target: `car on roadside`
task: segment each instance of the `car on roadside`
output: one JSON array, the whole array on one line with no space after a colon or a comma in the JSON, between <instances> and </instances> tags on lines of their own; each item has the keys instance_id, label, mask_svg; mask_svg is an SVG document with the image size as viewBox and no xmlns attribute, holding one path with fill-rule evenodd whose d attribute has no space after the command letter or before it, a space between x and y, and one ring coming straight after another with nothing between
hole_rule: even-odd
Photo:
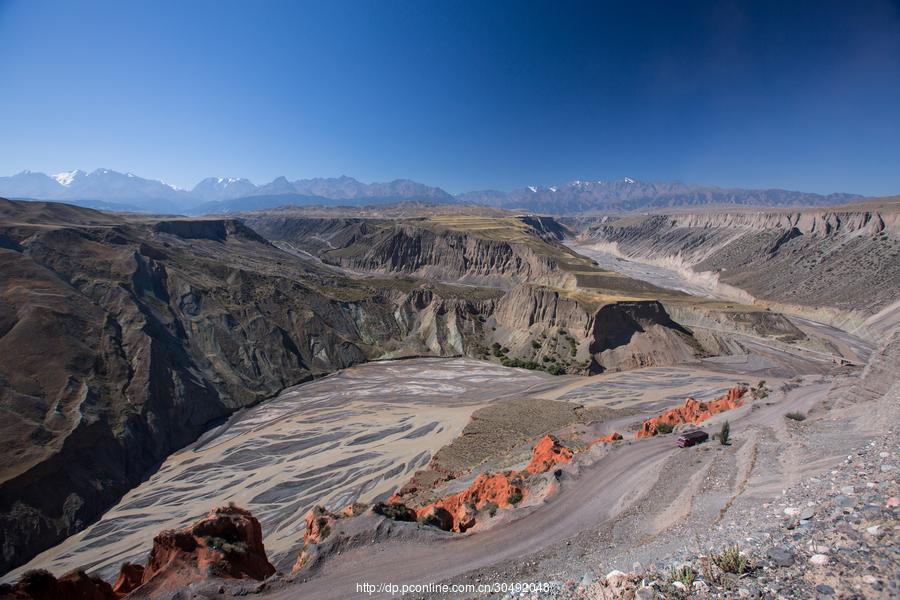
<instances>
[{"instance_id":1,"label":"car on roadside","mask_svg":"<svg viewBox=\"0 0 900 600\"><path fill-rule=\"evenodd\" d=\"M677 438L676 443L678 447L684 448L696 445L704 442L709 439L709 435L705 432L701 430L693 430L684 433Z\"/></svg>"}]
</instances>

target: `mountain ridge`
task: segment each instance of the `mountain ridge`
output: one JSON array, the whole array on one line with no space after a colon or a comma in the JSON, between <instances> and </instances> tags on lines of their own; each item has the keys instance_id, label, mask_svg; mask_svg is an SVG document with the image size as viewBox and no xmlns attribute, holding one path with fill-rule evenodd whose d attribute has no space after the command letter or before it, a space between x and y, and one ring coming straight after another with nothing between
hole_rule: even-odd
<instances>
[{"instance_id":1,"label":"mountain ridge","mask_svg":"<svg viewBox=\"0 0 900 600\"><path fill-rule=\"evenodd\" d=\"M746 206L779 207L822 206L853 202L862 199L861 195L846 193L821 194L772 188L766 189L726 188L677 182L646 182L628 177L596 181L576 180L560 185L531 185L510 191L480 190L453 195L441 188L406 179L368 183L346 176L290 180L283 175L259 186L246 178L224 177L206 177L188 191L164 182L108 169L97 169L89 173L81 170L65 171L51 175L30 171L0 178L0 196L23 199L63 201L86 207L126 212L148 212L182 214L218 214L291 205L374 205L410 201L444 204L475 204L498 208L561 215L620 212L695 206Z\"/></svg>"}]
</instances>

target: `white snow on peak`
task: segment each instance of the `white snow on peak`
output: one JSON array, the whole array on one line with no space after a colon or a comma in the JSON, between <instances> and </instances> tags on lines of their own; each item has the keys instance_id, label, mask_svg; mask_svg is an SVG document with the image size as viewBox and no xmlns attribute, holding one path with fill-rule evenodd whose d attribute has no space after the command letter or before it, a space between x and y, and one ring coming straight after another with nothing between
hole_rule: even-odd
<instances>
[{"instance_id":1,"label":"white snow on peak","mask_svg":"<svg viewBox=\"0 0 900 600\"><path fill-rule=\"evenodd\" d=\"M552 192L556 192L558 191L556 187L552 186L548 189Z\"/></svg>"},{"instance_id":2,"label":"white snow on peak","mask_svg":"<svg viewBox=\"0 0 900 600\"><path fill-rule=\"evenodd\" d=\"M537 187L535 186L528 186L528 188L531 192L536 193L537 191Z\"/></svg>"},{"instance_id":3,"label":"white snow on peak","mask_svg":"<svg viewBox=\"0 0 900 600\"><path fill-rule=\"evenodd\" d=\"M161 183L166 186L175 191L182 191L182 188L180 188L174 185L166 183L167 182L159 180L161 181L158 182Z\"/></svg>"},{"instance_id":4,"label":"white snow on peak","mask_svg":"<svg viewBox=\"0 0 900 600\"><path fill-rule=\"evenodd\" d=\"M69 186L73 181L75 177L80 173L77 169L72 171L66 171L54 174L52 177L54 179L59 183L64 186Z\"/></svg>"},{"instance_id":5,"label":"white snow on peak","mask_svg":"<svg viewBox=\"0 0 900 600\"><path fill-rule=\"evenodd\" d=\"M624 180L625 183L632 184L636 182L632 179L627 177L625 177Z\"/></svg>"}]
</instances>

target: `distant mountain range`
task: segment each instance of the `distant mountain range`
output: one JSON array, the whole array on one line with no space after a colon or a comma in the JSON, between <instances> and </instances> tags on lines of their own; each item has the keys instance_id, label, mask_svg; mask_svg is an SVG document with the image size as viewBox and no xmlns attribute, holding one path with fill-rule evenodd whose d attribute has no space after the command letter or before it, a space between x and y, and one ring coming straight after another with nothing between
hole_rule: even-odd
<instances>
[{"instance_id":1,"label":"distant mountain range","mask_svg":"<svg viewBox=\"0 0 900 600\"><path fill-rule=\"evenodd\" d=\"M817 206L845 203L862 198L853 194L834 194L824 195L776 189L728 189L679 183L650 183L627 178L604 181L574 181L558 186L530 186L508 192L489 190L468 192L454 196L439 188L404 179L383 183L363 183L351 177L305 179L292 181L282 176L265 185L257 185L247 179L214 177L204 179L190 190L181 189L161 181L106 169L98 169L90 173L78 170L50 175L28 171L0 178L0 196L17 199L55 200L105 210L183 214L215 214L269 208L286 205L373 205L411 201L441 203L465 203L551 214L578 214L606 211L629 211L701 205L795 206Z\"/></svg>"}]
</instances>

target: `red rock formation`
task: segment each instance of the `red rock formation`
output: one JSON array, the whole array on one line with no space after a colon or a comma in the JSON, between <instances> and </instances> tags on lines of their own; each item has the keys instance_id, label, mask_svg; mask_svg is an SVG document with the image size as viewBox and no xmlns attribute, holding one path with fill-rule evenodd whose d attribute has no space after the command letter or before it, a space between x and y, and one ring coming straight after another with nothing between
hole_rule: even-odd
<instances>
[{"instance_id":1,"label":"red rock formation","mask_svg":"<svg viewBox=\"0 0 900 600\"><path fill-rule=\"evenodd\" d=\"M657 425L661 424L676 425L688 423L698 424L719 413L739 407L743 405L742 397L746 393L746 389L736 385L724 395L709 402L700 402L691 397L686 400L684 405L668 411L657 417L645 421L636 434L636 439L657 435Z\"/></svg>"},{"instance_id":2,"label":"red rock formation","mask_svg":"<svg viewBox=\"0 0 900 600\"><path fill-rule=\"evenodd\" d=\"M522 479L514 472L507 473L487 474L480 474L471 485L461 492L445 497L416 509L416 515L421 520L426 520L436 513L442 515L441 520L446 521L445 511L449 515L450 531L464 532L476 524L476 511L487 508L507 508L516 504L528 494L522 486Z\"/></svg>"},{"instance_id":3,"label":"red rock formation","mask_svg":"<svg viewBox=\"0 0 900 600\"><path fill-rule=\"evenodd\" d=\"M112 588L117 594L124 595L129 593L141 585L144 573L144 567L143 565L126 562L122 564L118 578Z\"/></svg>"},{"instance_id":4,"label":"red rock formation","mask_svg":"<svg viewBox=\"0 0 900 600\"><path fill-rule=\"evenodd\" d=\"M339 517L326 509L319 505L315 505L305 516L305 523L304 544L319 544L329 535L334 521Z\"/></svg>"},{"instance_id":5,"label":"red rock formation","mask_svg":"<svg viewBox=\"0 0 900 600\"><path fill-rule=\"evenodd\" d=\"M212 509L207 517L180 531L170 530L162 532L155 537L147 566L143 570L141 584L153 590L178 587L209 577L262 580L274 573L276 569L268 562L263 544L260 524L248 511L232 505Z\"/></svg>"},{"instance_id":6,"label":"red rock formation","mask_svg":"<svg viewBox=\"0 0 900 600\"><path fill-rule=\"evenodd\" d=\"M9 586L0 586L0 599L7 600L115 600L119 597L108 583L97 577L90 577L81 570L71 571L58 579L45 570L33 570L25 573L17 584Z\"/></svg>"},{"instance_id":7,"label":"red rock formation","mask_svg":"<svg viewBox=\"0 0 900 600\"><path fill-rule=\"evenodd\" d=\"M528 476L549 471L558 464L572 460L574 454L572 450L566 447L554 436L547 434L533 448L531 460L522 471L479 475L471 485L461 492L444 497L416 508L415 513L418 520L449 531L463 532L475 525L478 511L486 509L494 510L511 507L519 502L529 494L523 482ZM402 494L396 494L388 501L401 507Z\"/></svg>"},{"instance_id":8,"label":"red rock formation","mask_svg":"<svg viewBox=\"0 0 900 600\"><path fill-rule=\"evenodd\" d=\"M530 462L526 467L524 471L530 474L541 473L546 472L552 468L558 463L570 461L573 457L573 451L562 445L556 437L547 433L538 443L534 448L532 458Z\"/></svg>"},{"instance_id":9,"label":"red rock formation","mask_svg":"<svg viewBox=\"0 0 900 600\"><path fill-rule=\"evenodd\" d=\"M590 445L601 443L609 443L622 440L623 436L617 432L612 433L601 437L593 441Z\"/></svg>"}]
</instances>

